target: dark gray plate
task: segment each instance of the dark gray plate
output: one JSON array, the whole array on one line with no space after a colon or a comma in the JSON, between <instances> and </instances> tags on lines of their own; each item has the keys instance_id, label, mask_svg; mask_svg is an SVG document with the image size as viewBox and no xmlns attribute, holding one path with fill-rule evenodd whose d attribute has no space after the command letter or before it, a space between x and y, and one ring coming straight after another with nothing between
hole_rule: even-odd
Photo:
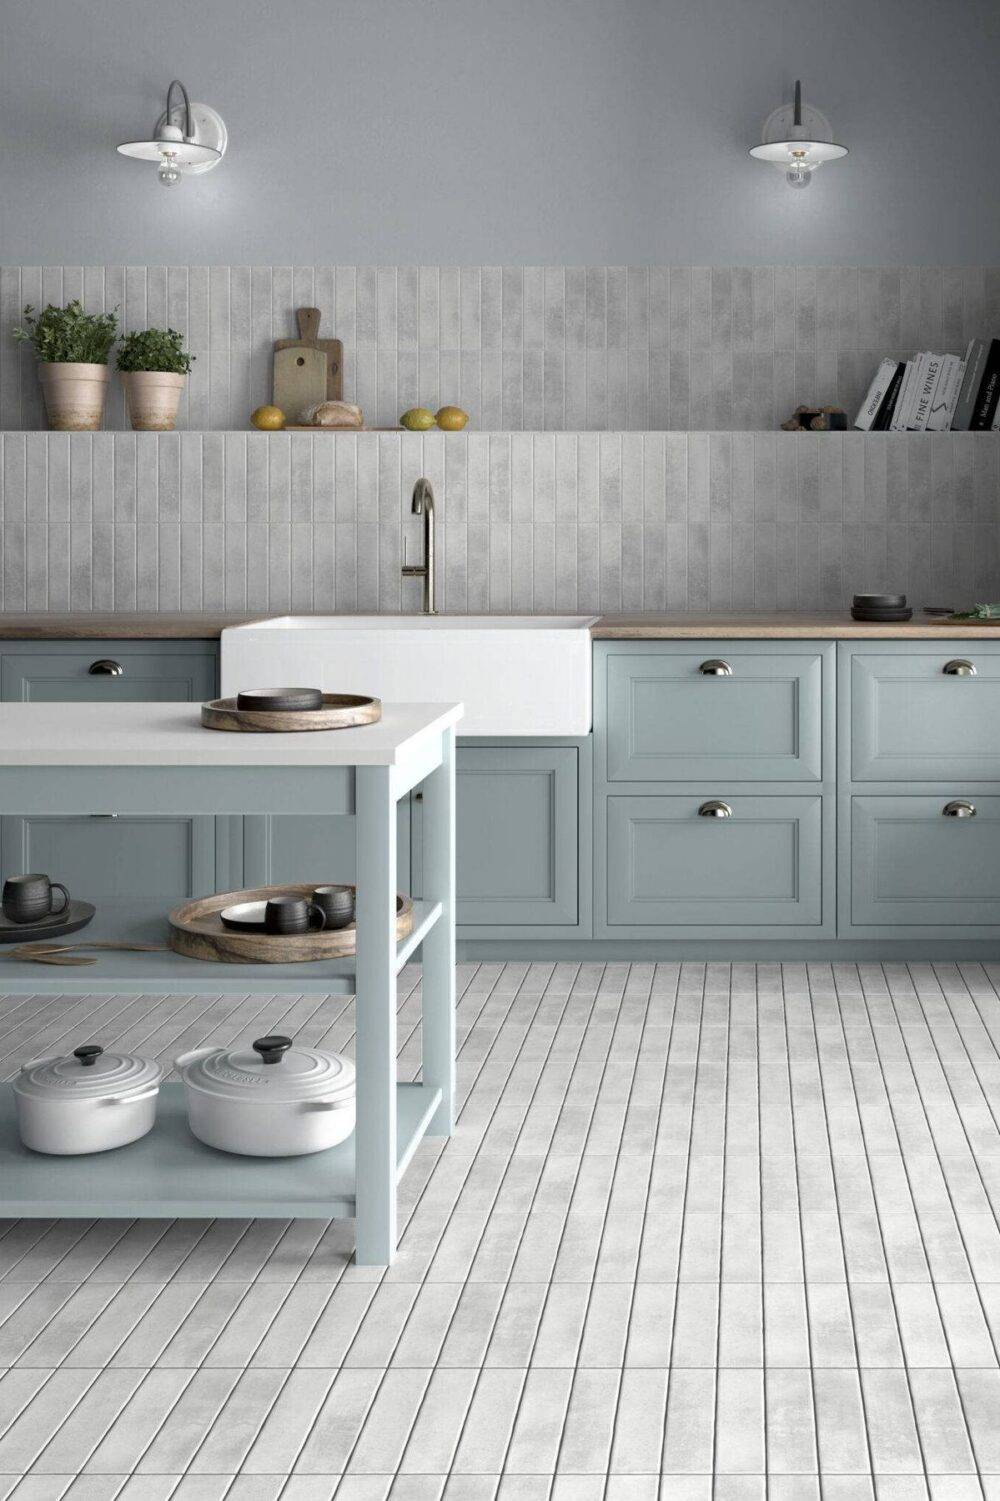
<instances>
[{"instance_id":1,"label":"dark gray plate","mask_svg":"<svg viewBox=\"0 0 1000 1501\"><path fill-rule=\"evenodd\" d=\"M75 932L86 926L92 919L95 913L95 905L81 900L71 899L65 911L33 923L12 923L0 912L0 944L4 944L33 941L42 938L55 938Z\"/></svg>"}]
</instances>

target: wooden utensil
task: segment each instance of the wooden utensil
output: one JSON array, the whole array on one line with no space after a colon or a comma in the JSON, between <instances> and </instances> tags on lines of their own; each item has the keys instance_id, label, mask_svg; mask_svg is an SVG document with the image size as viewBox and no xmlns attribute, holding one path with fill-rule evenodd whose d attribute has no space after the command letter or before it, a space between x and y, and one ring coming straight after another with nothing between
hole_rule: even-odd
<instances>
[{"instance_id":1,"label":"wooden utensil","mask_svg":"<svg viewBox=\"0 0 1000 1501\"><path fill-rule=\"evenodd\" d=\"M284 349L275 351L273 370L273 403L287 416L300 421L306 410L324 400L327 377L327 364L325 355L318 348L301 345L290 345Z\"/></svg>"},{"instance_id":2,"label":"wooden utensil","mask_svg":"<svg viewBox=\"0 0 1000 1501\"><path fill-rule=\"evenodd\" d=\"M297 421L305 407L327 400L342 400L343 345L339 339L319 339L321 312L316 308L298 308L296 312L299 339L277 339L274 344L274 403L284 411L290 427ZM290 400L297 397L302 381L297 385L292 384L296 375L300 375L307 365L298 366L298 356L308 350L323 356L323 377L320 382L316 362L309 362L309 389L315 393L307 400L298 405L286 405L279 393L279 356L281 356L281 391L288 390ZM288 351L298 352L289 361Z\"/></svg>"}]
</instances>

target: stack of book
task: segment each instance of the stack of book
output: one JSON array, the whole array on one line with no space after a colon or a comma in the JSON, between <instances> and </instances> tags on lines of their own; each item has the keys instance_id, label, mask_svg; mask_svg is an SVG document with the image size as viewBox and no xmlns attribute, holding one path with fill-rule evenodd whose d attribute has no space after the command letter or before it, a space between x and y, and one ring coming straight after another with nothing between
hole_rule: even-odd
<instances>
[{"instance_id":1,"label":"stack of book","mask_svg":"<svg viewBox=\"0 0 1000 1501\"><path fill-rule=\"evenodd\" d=\"M971 341L964 357L922 351L906 361L882 360L856 418L855 428L866 431L942 431L947 430L1000 431L1000 339Z\"/></svg>"}]
</instances>

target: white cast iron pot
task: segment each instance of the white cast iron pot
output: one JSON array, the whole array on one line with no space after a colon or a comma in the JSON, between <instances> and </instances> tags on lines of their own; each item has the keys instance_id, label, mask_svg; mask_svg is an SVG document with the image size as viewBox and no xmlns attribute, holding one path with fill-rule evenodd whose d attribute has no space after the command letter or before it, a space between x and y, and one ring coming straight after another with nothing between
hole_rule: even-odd
<instances>
[{"instance_id":1,"label":"white cast iron pot","mask_svg":"<svg viewBox=\"0 0 1000 1501\"><path fill-rule=\"evenodd\" d=\"M20 1136L25 1146L43 1154L76 1155L99 1152L123 1146L146 1135L154 1124L159 1086L165 1069L159 1064L128 1055L106 1052L96 1044L78 1048L72 1056L47 1058L26 1063L13 1083Z\"/></svg>"},{"instance_id":2,"label":"white cast iron pot","mask_svg":"<svg viewBox=\"0 0 1000 1501\"><path fill-rule=\"evenodd\" d=\"M187 1052L174 1061L185 1085L190 1129L199 1140L220 1150L243 1155L275 1157L308 1154L337 1145L353 1133L355 1122L355 1068L352 1062L336 1054L293 1045L288 1037L269 1036L256 1039L250 1049L225 1050L207 1047Z\"/></svg>"}]
</instances>

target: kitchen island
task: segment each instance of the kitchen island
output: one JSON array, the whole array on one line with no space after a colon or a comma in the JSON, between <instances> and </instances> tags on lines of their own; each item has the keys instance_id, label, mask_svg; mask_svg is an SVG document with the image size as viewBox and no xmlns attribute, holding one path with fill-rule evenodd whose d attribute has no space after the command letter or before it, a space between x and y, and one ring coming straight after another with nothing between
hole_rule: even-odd
<instances>
[{"instance_id":1,"label":"kitchen island","mask_svg":"<svg viewBox=\"0 0 1000 1501\"><path fill-rule=\"evenodd\" d=\"M216 733L202 728L195 703L8 703L0 717L0 814L107 815L276 813L354 815L357 825L357 954L348 960L252 965L213 964L165 952L100 952L95 964L76 970L2 958L4 990L44 995L126 992L144 994L325 993L351 984L356 992L357 1127L344 1146L305 1157L276 1159L230 1156L203 1146L187 1133L180 1112L180 1084L162 1087L157 1128L142 1141L107 1154L51 1159L27 1152L16 1139L11 1085L3 1086L0 1108L0 1214L13 1216L356 1217L356 1258L361 1264L387 1265L396 1247L396 1184L424 1135L450 1135L454 1124L455 732L461 705L387 705L378 724L334 732L267 735ZM404 941L396 943L396 815L398 801L420 784L426 825L423 899L414 904L414 928ZM420 1085L396 1085L396 975L419 947L423 962L423 1067ZM112 930L96 925L80 937L166 942L166 917L138 909L133 918L117 913Z\"/></svg>"}]
</instances>

